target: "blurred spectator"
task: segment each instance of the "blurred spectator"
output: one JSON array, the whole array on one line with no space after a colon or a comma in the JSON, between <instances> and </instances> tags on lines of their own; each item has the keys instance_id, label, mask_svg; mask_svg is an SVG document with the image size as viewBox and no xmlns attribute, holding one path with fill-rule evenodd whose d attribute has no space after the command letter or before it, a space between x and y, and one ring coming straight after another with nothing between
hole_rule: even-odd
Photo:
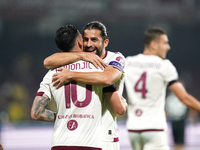
<instances>
[{"instance_id":1,"label":"blurred spectator","mask_svg":"<svg viewBox=\"0 0 200 150\"><path fill-rule=\"evenodd\" d=\"M12 81L7 81L2 84L0 93L1 95L1 112L7 112L9 117L9 121L13 122L14 123L24 120L30 119L30 106L28 106L29 97L29 93L27 89L24 85L16 83L15 83Z\"/></svg>"},{"instance_id":2,"label":"blurred spectator","mask_svg":"<svg viewBox=\"0 0 200 150\"><path fill-rule=\"evenodd\" d=\"M10 121L13 122L18 122L22 120L25 120L30 119L30 109L27 105L28 96L28 92L26 88L26 87L22 86L24 85L19 84L15 84L14 86L13 84L12 91L12 96L13 100L9 103L8 108L8 112Z\"/></svg>"}]
</instances>

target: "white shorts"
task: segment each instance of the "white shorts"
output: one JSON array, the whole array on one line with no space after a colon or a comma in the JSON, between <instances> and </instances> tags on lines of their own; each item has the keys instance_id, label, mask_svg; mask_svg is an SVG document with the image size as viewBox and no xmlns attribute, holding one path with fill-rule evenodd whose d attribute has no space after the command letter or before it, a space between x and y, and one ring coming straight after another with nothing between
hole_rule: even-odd
<instances>
[{"instance_id":1,"label":"white shorts","mask_svg":"<svg viewBox=\"0 0 200 150\"><path fill-rule=\"evenodd\" d=\"M102 150L120 150L120 147L119 142L115 142L103 141L102 144Z\"/></svg>"},{"instance_id":2,"label":"white shorts","mask_svg":"<svg viewBox=\"0 0 200 150\"><path fill-rule=\"evenodd\" d=\"M146 131L144 132L129 132L129 137L133 150L170 150L170 148L168 144L168 135L166 131Z\"/></svg>"}]
</instances>

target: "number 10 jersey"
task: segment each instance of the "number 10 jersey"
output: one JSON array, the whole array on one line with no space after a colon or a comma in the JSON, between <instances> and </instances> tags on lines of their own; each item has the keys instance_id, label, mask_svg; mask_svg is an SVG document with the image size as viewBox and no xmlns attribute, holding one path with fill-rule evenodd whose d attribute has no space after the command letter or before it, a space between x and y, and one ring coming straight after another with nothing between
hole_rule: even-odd
<instances>
[{"instance_id":1,"label":"number 10 jersey","mask_svg":"<svg viewBox=\"0 0 200 150\"><path fill-rule=\"evenodd\" d=\"M52 83L52 78L53 74L57 72L55 68L54 70L48 72L43 79L40 85L38 92L44 92L51 100L54 99L56 103L57 107L57 114L52 137L52 147L57 146L80 147L78 146L85 147L90 147L97 148L101 148L102 141L101 136L101 122L102 104L101 106L102 100L102 91L103 87L101 86L88 85L88 84L72 81L70 83L63 86L58 89L55 88ZM79 61L65 66L63 66L72 71L84 72L101 71L103 70L97 69L93 65L87 62Z\"/></svg>"}]
</instances>

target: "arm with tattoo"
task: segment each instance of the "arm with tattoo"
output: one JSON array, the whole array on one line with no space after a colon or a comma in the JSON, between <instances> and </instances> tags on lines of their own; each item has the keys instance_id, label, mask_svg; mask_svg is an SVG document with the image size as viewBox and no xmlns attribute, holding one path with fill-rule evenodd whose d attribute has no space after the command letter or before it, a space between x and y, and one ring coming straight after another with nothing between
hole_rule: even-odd
<instances>
[{"instance_id":1,"label":"arm with tattoo","mask_svg":"<svg viewBox=\"0 0 200 150\"><path fill-rule=\"evenodd\" d=\"M56 116L56 112L54 112L50 110L46 109L46 107L50 101L50 100L44 93L43 96L36 96L33 103L31 111L31 118L34 120L42 121L51 122L55 122Z\"/></svg>"}]
</instances>

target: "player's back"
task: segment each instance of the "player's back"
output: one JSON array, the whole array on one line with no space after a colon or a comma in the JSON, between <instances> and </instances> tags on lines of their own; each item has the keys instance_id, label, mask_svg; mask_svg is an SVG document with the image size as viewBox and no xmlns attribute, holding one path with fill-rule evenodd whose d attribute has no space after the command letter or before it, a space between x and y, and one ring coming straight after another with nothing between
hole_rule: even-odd
<instances>
[{"instance_id":1,"label":"player's back","mask_svg":"<svg viewBox=\"0 0 200 150\"><path fill-rule=\"evenodd\" d=\"M173 66L169 60L164 60L159 57L154 55L149 55L139 54L135 56L130 56L126 58L125 72L126 74L125 78L125 82L129 103L128 109L128 113L127 128L130 129L140 130L151 129L161 129L166 128L166 122L164 109L166 88L168 84L168 82L178 77L176 71L175 67Z\"/></svg>"},{"instance_id":2,"label":"player's back","mask_svg":"<svg viewBox=\"0 0 200 150\"><path fill-rule=\"evenodd\" d=\"M95 147L100 148L102 139L100 135L101 133L101 112L102 88L104 87L99 86L95 86L73 81L70 82L70 83L63 86L57 90L52 86L54 85L50 84L52 97L54 98L57 106L58 111L53 133L52 147L55 146L76 146ZM98 71L102 71L96 69L93 65L87 62L82 61L78 61L78 62L64 66L68 69L72 71L87 72ZM55 70L50 72L52 75L57 71Z\"/></svg>"}]
</instances>

